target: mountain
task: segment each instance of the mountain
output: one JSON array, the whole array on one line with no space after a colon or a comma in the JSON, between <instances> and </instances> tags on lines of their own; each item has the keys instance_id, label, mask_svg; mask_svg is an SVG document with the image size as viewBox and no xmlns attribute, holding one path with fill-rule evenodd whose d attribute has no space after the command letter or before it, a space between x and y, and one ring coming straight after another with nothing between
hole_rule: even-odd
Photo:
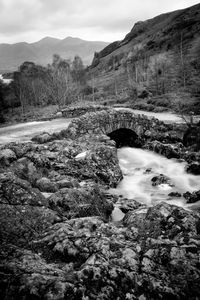
<instances>
[{"instance_id":1,"label":"mountain","mask_svg":"<svg viewBox=\"0 0 200 300\"><path fill-rule=\"evenodd\" d=\"M94 56L91 68L91 72L96 79L95 86L100 90L115 92L117 87L118 93L134 84L140 88L147 88L153 95L176 91L181 88L190 93L192 89L196 95L200 98L200 3L188 8L163 14L144 21L137 22L123 40L111 43Z\"/></svg>"},{"instance_id":2,"label":"mountain","mask_svg":"<svg viewBox=\"0 0 200 300\"><path fill-rule=\"evenodd\" d=\"M60 55L64 58L72 58L72 60L75 55L79 55L83 60L86 65L91 63L94 52L99 51L103 48L108 45L108 43L99 41L86 41L78 38L68 37L64 39L59 39L50 37L46 37L35 43L27 43L25 42L13 44L0 44L0 72L7 71L12 71L17 70L20 64L26 61L31 61L39 64L46 65L52 61L52 56L56 53Z\"/></svg>"},{"instance_id":3,"label":"mountain","mask_svg":"<svg viewBox=\"0 0 200 300\"><path fill-rule=\"evenodd\" d=\"M190 45L194 42L194 40L200 37L200 3L191 7L184 9L160 15L148 20L135 23L132 29L125 37L122 41L117 41L110 44L103 49L98 53L96 53L93 62L93 66L97 65L100 61L103 61L103 58L113 55L126 54L131 51L137 48L143 48L145 51L153 53L157 51L158 52L167 51L174 48L178 46L180 47L181 35L185 46Z\"/></svg>"}]
</instances>

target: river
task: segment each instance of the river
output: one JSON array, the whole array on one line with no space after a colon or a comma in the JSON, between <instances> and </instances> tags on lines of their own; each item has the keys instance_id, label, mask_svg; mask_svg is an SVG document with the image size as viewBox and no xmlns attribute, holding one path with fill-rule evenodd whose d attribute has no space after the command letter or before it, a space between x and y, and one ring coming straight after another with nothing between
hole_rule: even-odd
<instances>
[{"instance_id":1,"label":"river","mask_svg":"<svg viewBox=\"0 0 200 300\"><path fill-rule=\"evenodd\" d=\"M60 119L54 119L50 121L34 122L22 123L4 127L0 128L0 144L3 144L11 142L23 142L28 141L35 135L41 133L45 131L52 133L53 132L59 131L65 128L67 128L70 122L70 119L62 118L58 118ZM125 109L128 110L137 114L144 114L148 116L149 117L154 117L158 118L158 119L168 123L174 123L172 122L180 123L184 121L178 116L174 114L170 113L156 113L136 110L128 109L129 108ZM118 110L123 108L114 108Z\"/></svg>"},{"instance_id":2,"label":"river","mask_svg":"<svg viewBox=\"0 0 200 300\"><path fill-rule=\"evenodd\" d=\"M0 144L5 144L11 142L26 142L31 140L31 138L37 134L41 133L46 131L47 132L51 133L60 131L68 127L71 120L69 119L64 118L60 118L58 119L54 119L50 121L46 121L22 123L4 127L0 128Z\"/></svg>"},{"instance_id":3,"label":"river","mask_svg":"<svg viewBox=\"0 0 200 300\"><path fill-rule=\"evenodd\" d=\"M9 79L3 78L3 76L4 75L0 74L0 80L4 81L3 82L3 83L8 84L10 84L11 83L13 79Z\"/></svg>"},{"instance_id":4,"label":"river","mask_svg":"<svg viewBox=\"0 0 200 300\"><path fill-rule=\"evenodd\" d=\"M166 123L183 123L185 122L183 118L180 116L176 114L169 112L163 112L159 113L147 111L139 110L128 108L119 107L115 107L115 110L126 110L132 112L133 112L136 114L142 114L147 116L148 117L154 117ZM196 123L200 120L200 116L198 115L194 116L193 115L193 119L194 123ZM185 115L184 117L189 123L190 121L190 116Z\"/></svg>"},{"instance_id":5,"label":"river","mask_svg":"<svg viewBox=\"0 0 200 300\"><path fill-rule=\"evenodd\" d=\"M116 189L111 189L110 192L124 197L128 199L133 199L141 203L149 206L153 206L162 201L183 207L187 209L200 206L200 203L190 204L186 204L186 200L182 197L178 198L167 196L171 192L179 192L181 195L187 191L193 192L194 191L200 190L200 176L196 176L185 172L185 162L181 162L176 159L168 159L155 153L145 150L126 147L118 150L119 163L124 177ZM155 175L163 174L170 178L170 185L166 184L162 184L157 186L152 186L152 182L151 180ZM118 209L118 205L116 203L116 208L113 214L113 218L116 222L123 217L123 213Z\"/></svg>"},{"instance_id":6,"label":"river","mask_svg":"<svg viewBox=\"0 0 200 300\"><path fill-rule=\"evenodd\" d=\"M190 208L183 197L179 198L171 198L167 195L173 191L178 192L182 194L187 191L191 192L200 189L200 176L196 176L188 174L184 171L185 163L174 159L169 159L149 151L140 149L130 148L122 148L118 150L118 155L119 161L124 177L123 179L116 189L111 190L112 193L122 195L129 199L133 199L150 206L162 201L181 206L186 208ZM68 127L71 120L64 118L60 118L49 121L31 122L18 124L1 128L0 129L0 144L4 144L17 141L22 142L30 141L33 136L39 133L46 131L50 133L56 132ZM169 177L175 187L164 184L156 187L152 186L151 178L159 174L163 174ZM148 115L156 117L161 120L171 122L176 122L178 117L172 114L154 113L142 112ZM118 220L123 217L123 213L118 209L117 204L113 214L113 220ZM137 113L142 111L133 111ZM145 170L150 170L149 173Z\"/></svg>"}]
</instances>

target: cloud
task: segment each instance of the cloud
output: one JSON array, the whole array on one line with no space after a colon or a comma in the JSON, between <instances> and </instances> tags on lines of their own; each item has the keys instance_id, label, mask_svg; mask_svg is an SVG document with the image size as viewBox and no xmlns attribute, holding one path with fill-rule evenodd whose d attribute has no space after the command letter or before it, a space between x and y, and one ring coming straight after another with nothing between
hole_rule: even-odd
<instances>
[{"instance_id":1,"label":"cloud","mask_svg":"<svg viewBox=\"0 0 200 300\"><path fill-rule=\"evenodd\" d=\"M153 0L76 0L0 0L0 42L8 41L12 42L19 41L24 38L25 40L32 41L47 35L60 37L63 38L69 35L75 35L84 38L94 40L100 40L104 39L108 40L121 39L131 29L135 22L147 19L167 11L171 11L193 5L199 2L194 0L169 0L167 1Z\"/></svg>"}]
</instances>

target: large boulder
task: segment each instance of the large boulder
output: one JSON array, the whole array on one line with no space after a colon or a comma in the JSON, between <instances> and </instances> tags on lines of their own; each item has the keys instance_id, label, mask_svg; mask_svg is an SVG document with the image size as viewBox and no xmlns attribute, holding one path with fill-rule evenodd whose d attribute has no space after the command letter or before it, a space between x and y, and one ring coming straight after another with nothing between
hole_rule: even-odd
<instances>
[{"instance_id":1,"label":"large boulder","mask_svg":"<svg viewBox=\"0 0 200 300\"><path fill-rule=\"evenodd\" d=\"M74 158L70 159L63 158L62 162L56 162L52 164L52 168L57 171L68 176L72 176L79 181L88 180L111 187L116 187L119 182L121 181L122 177L122 172L119 166L117 155L117 149L113 146L98 143L97 145L93 144L90 151L83 151L78 153L79 160L77 158L77 153ZM79 155L79 154L84 153L84 156Z\"/></svg>"},{"instance_id":2,"label":"large boulder","mask_svg":"<svg viewBox=\"0 0 200 300\"><path fill-rule=\"evenodd\" d=\"M39 179L36 182L36 187L42 192L53 193L57 191L58 189L57 185L53 182L52 181L45 177L43 177Z\"/></svg>"},{"instance_id":3,"label":"large boulder","mask_svg":"<svg viewBox=\"0 0 200 300\"><path fill-rule=\"evenodd\" d=\"M54 194L48 199L50 207L69 219L74 218L93 216L101 216L103 219L108 220L111 213L113 209L113 204L105 198L104 194L99 190L98 186L90 188L63 188L58 192Z\"/></svg>"},{"instance_id":4,"label":"large boulder","mask_svg":"<svg viewBox=\"0 0 200 300\"><path fill-rule=\"evenodd\" d=\"M194 203L198 201L200 201L200 189L199 191L191 192L193 193L187 192L183 194L184 197L187 201L187 203Z\"/></svg>"},{"instance_id":5,"label":"large boulder","mask_svg":"<svg viewBox=\"0 0 200 300\"><path fill-rule=\"evenodd\" d=\"M1 173L0 176L0 241L1 239L0 251L3 246L10 243L16 246L27 246L30 241L35 238L41 233L45 230L51 225L60 220L56 212L48 208L48 203L44 196L40 192L39 190L31 187L30 183L15 176L11 173Z\"/></svg>"},{"instance_id":6,"label":"large boulder","mask_svg":"<svg viewBox=\"0 0 200 300\"><path fill-rule=\"evenodd\" d=\"M13 173L1 173L0 176L0 203L15 205L24 205L41 206L46 205L46 201L44 197L41 192L37 189L31 187L31 184L24 180L20 179L12 174Z\"/></svg>"},{"instance_id":7,"label":"large boulder","mask_svg":"<svg viewBox=\"0 0 200 300\"><path fill-rule=\"evenodd\" d=\"M11 162L12 162L17 159L16 158L15 152L10 149L2 149L4 150L0 150L0 164L2 164L4 166L9 166Z\"/></svg>"},{"instance_id":8,"label":"large boulder","mask_svg":"<svg viewBox=\"0 0 200 300\"><path fill-rule=\"evenodd\" d=\"M189 164L186 166L186 171L189 173L196 175L200 175L200 163L198 162L194 162Z\"/></svg>"},{"instance_id":9,"label":"large boulder","mask_svg":"<svg viewBox=\"0 0 200 300\"><path fill-rule=\"evenodd\" d=\"M7 204L0 203L0 237L1 243L0 248L0 252L2 251L2 247L10 244L14 246L29 247L29 243L34 239L35 239L52 225L56 223L61 221L61 219L56 212L44 206L23 205Z\"/></svg>"},{"instance_id":10,"label":"large boulder","mask_svg":"<svg viewBox=\"0 0 200 300\"><path fill-rule=\"evenodd\" d=\"M155 176L151 179L152 185L153 186L158 186L163 184L170 185L168 186L172 187L174 186L169 177L163 174L160 174Z\"/></svg>"},{"instance_id":11,"label":"large boulder","mask_svg":"<svg viewBox=\"0 0 200 300\"><path fill-rule=\"evenodd\" d=\"M149 149L147 150L153 151L166 157L170 159L171 158L180 158L181 156L181 152L183 145L180 143L174 144L165 144L160 142L156 140L155 141L151 141L146 143L143 147L145 149Z\"/></svg>"},{"instance_id":12,"label":"large boulder","mask_svg":"<svg viewBox=\"0 0 200 300\"><path fill-rule=\"evenodd\" d=\"M23 157L19 159L12 165L12 169L16 175L20 178L29 182L33 185L35 184L36 180L40 179L40 175L37 169L32 161L25 157Z\"/></svg>"}]
</instances>

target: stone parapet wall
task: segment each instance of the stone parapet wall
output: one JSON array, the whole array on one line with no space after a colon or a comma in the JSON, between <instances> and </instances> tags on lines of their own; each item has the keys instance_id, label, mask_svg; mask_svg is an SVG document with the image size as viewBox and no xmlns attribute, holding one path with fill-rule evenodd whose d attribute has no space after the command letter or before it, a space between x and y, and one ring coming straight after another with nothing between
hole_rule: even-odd
<instances>
[{"instance_id":1,"label":"stone parapet wall","mask_svg":"<svg viewBox=\"0 0 200 300\"><path fill-rule=\"evenodd\" d=\"M127 110L123 110L117 111L113 109L108 109L95 112L89 112L82 116L73 120L72 121L67 129L62 131L62 136L69 136L73 138L87 134L108 134L118 129L123 128L130 129L134 131L139 137L161 140L169 139L169 138L180 141L182 138L182 133L180 133L180 136L175 135L172 124L167 124L153 117L151 118L141 114L136 114Z\"/></svg>"},{"instance_id":2,"label":"stone parapet wall","mask_svg":"<svg viewBox=\"0 0 200 300\"><path fill-rule=\"evenodd\" d=\"M79 106L69 107L62 110L61 111L63 117L68 118L73 118L78 117L85 114L89 112L94 112L104 110L110 109L102 105L88 105L86 106Z\"/></svg>"}]
</instances>

